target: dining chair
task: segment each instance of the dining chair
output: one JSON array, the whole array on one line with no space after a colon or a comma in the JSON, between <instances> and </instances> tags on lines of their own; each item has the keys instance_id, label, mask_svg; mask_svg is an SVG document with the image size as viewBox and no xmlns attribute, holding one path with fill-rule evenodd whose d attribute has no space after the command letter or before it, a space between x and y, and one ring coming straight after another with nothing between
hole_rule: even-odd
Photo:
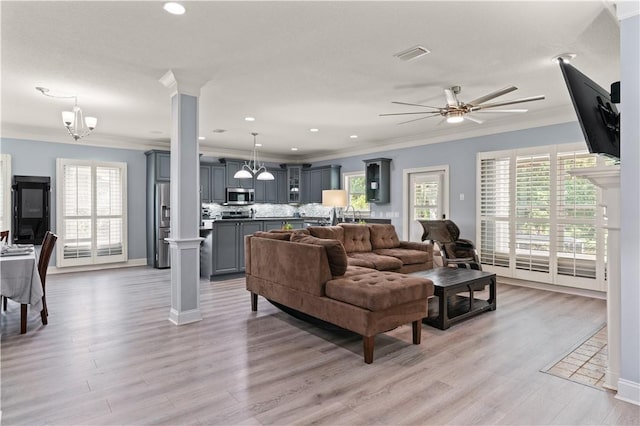
<instances>
[{"instance_id":1,"label":"dining chair","mask_svg":"<svg viewBox=\"0 0 640 426\"><path fill-rule=\"evenodd\" d=\"M49 231L47 231L43 240L42 248L40 254L38 264L38 270L42 284L43 294L42 300L43 306L41 313L41 318L43 325L48 324L48 310L46 302L46 291L45 286L46 282L46 278L49 262L56 242L58 237L57 235Z\"/></svg>"}]
</instances>

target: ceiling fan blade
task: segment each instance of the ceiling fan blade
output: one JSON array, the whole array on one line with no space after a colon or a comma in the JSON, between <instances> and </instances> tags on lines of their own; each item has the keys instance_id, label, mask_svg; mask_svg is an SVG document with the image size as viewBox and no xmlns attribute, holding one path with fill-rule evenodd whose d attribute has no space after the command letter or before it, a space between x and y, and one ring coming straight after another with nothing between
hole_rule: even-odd
<instances>
[{"instance_id":1,"label":"ceiling fan blade","mask_svg":"<svg viewBox=\"0 0 640 426\"><path fill-rule=\"evenodd\" d=\"M420 120L428 118L434 117L434 115L431 116L423 117L415 119L402 122L396 124L398 124L399 125L409 123L411 122Z\"/></svg>"},{"instance_id":2,"label":"ceiling fan blade","mask_svg":"<svg viewBox=\"0 0 640 426\"><path fill-rule=\"evenodd\" d=\"M526 109L517 109L497 110L491 110L493 109L486 110L482 109L480 110L474 111L474 113L523 113L529 111Z\"/></svg>"},{"instance_id":3,"label":"ceiling fan blade","mask_svg":"<svg viewBox=\"0 0 640 426\"><path fill-rule=\"evenodd\" d=\"M393 104L405 105L410 106L416 106L420 107L436 109L438 110L441 108L431 106L418 104L402 102L392 101Z\"/></svg>"},{"instance_id":4,"label":"ceiling fan blade","mask_svg":"<svg viewBox=\"0 0 640 426\"><path fill-rule=\"evenodd\" d=\"M513 86L509 86L502 89L493 92L475 99L466 104L468 105L476 106L482 103L500 96L504 95L513 91L517 90L517 87Z\"/></svg>"},{"instance_id":5,"label":"ceiling fan blade","mask_svg":"<svg viewBox=\"0 0 640 426\"><path fill-rule=\"evenodd\" d=\"M445 117L444 117L435 125L439 126L446 122L447 118Z\"/></svg>"},{"instance_id":6,"label":"ceiling fan blade","mask_svg":"<svg viewBox=\"0 0 640 426\"><path fill-rule=\"evenodd\" d=\"M468 115L464 115L464 119L471 121L478 124L481 124L485 121L477 119L467 114Z\"/></svg>"},{"instance_id":7,"label":"ceiling fan blade","mask_svg":"<svg viewBox=\"0 0 640 426\"><path fill-rule=\"evenodd\" d=\"M405 115L424 114L434 114L438 115L440 114L439 112L425 111L423 112L415 112L395 113L387 113L379 114L379 116L386 116Z\"/></svg>"},{"instance_id":8,"label":"ceiling fan blade","mask_svg":"<svg viewBox=\"0 0 640 426\"><path fill-rule=\"evenodd\" d=\"M502 106L510 105L520 103L535 101L545 99L545 95L539 95L537 96L533 96L531 97L518 99L510 101L500 102L488 104L474 106L469 110L476 111L480 109L492 108Z\"/></svg>"},{"instance_id":9,"label":"ceiling fan blade","mask_svg":"<svg viewBox=\"0 0 640 426\"><path fill-rule=\"evenodd\" d=\"M444 89L445 95L447 101L447 105L451 107L458 107L458 101L456 96L452 89Z\"/></svg>"}]
</instances>

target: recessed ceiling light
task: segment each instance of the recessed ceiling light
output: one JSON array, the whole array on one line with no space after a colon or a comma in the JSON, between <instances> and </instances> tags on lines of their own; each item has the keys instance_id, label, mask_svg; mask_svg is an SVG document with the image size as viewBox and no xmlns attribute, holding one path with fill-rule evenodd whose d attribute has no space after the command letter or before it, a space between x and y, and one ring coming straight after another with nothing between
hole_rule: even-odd
<instances>
[{"instance_id":1,"label":"recessed ceiling light","mask_svg":"<svg viewBox=\"0 0 640 426\"><path fill-rule=\"evenodd\" d=\"M551 59L553 63L557 63L557 62L561 61L565 63L570 63L577 55L574 53L563 53L561 54L556 56Z\"/></svg>"},{"instance_id":2,"label":"recessed ceiling light","mask_svg":"<svg viewBox=\"0 0 640 426\"><path fill-rule=\"evenodd\" d=\"M255 143L255 146L258 147L262 147L262 144L260 143Z\"/></svg>"},{"instance_id":3,"label":"recessed ceiling light","mask_svg":"<svg viewBox=\"0 0 640 426\"><path fill-rule=\"evenodd\" d=\"M253 117L245 117L244 120L247 121L251 121L249 122L255 121L255 118Z\"/></svg>"},{"instance_id":4,"label":"recessed ceiling light","mask_svg":"<svg viewBox=\"0 0 640 426\"><path fill-rule=\"evenodd\" d=\"M178 3L174 2L168 2L163 5L164 10L168 12L175 15L180 15L184 14L186 10L185 7Z\"/></svg>"},{"instance_id":5,"label":"recessed ceiling light","mask_svg":"<svg viewBox=\"0 0 640 426\"><path fill-rule=\"evenodd\" d=\"M349 137L352 139L357 139L358 137L358 135L354 135L356 134L352 135Z\"/></svg>"},{"instance_id":6,"label":"recessed ceiling light","mask_svg":"<svg viewBox=\"0 0 640 426\"><path fill-rule=\"evenodd\" d=\"M291 151L298 151L298 148L297 147L293 147L292 146Z\"/></svg>"},{"instance_id":7,"label":"recessed ceiling light","mask_svg":"<svg viewBox=\"0 0 640 426\"><path fill-rule=\"evenodd\" d=\"M200 136L199 135L198 140L204 140L207 139L203 136Z\"/></svg>"},{"instance_id":8,"label":"recessed ceiling light","mask_svg":"<svg viewBox=\"0 0 640 426\"><path fill-rule=\"evenodd\" d=\"M227 131L226 129L216 129L212 130L212 133L223 133Z\"/></svg>"},{"instance_id":9,"label":"recessed ceiling light","mask_svg":"<svg viewBox=\"0 0 640 426\"><path fill-rule=\"evenodd\" d=\"M401 52L394 54L393 56L398 58L404 61L409 61L414 60L425 55L429 54L431 52L423 46L418 45L410 48Z\"/></svg>"},{"instance_id":10,"label":"recessed ceiling light","mask_svg":"<svg viewBox=\"0 0 640 426\"><path fill-rule=\"evenodd\" d=\"M317 132L320 130L316 128L312 128L308 130L311 132Z\"/></svg>"}]
</instances>

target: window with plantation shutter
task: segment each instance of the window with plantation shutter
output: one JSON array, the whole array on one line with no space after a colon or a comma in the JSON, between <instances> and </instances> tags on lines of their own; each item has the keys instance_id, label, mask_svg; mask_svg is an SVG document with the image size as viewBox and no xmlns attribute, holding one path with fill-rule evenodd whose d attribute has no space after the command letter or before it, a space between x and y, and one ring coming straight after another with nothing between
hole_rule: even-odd
<instances>
[{"instance_id":1,"label":"window with plantation shutter","mask_svg":"<svg viewBox=\"0 0 640 426\"><path fill-rule=\"evenodd\" d=\"M11 210L11 156L7 154L0 154L0 231L10 230L11 228L12 215Z\"/></svg>"},{"instance_id":2,"label":"window with plantation shutter","mask_svg":"<svg viewBox=\"0 0 640 426\"><path fill-rule=\"evenodd\" d=\"M606 290L605 276L606 252L602 209L597 207L601 191L586 179L572 176L567 172L575 168L605 166L609 160L571 146L551 146L518 150L482 153L478 154L478 182L479 194L478 203L477 244L483 268L503 276L594 290Z\"/></svg>"},{"instance_id":3,"label":"window with plantation shutter","mask_svg":"<svg viewBox=\"0 0 640 426\"><path fill-rule=\"evenodd\" d=\"M58 267L127 261L126 240L126 164L64 159L57 159L58 185L58 238Z\"/></svg>"},{"instance_id":4,"label":"window with plantation shutter","mask_svg":"<svg viewBox=\"0 0 640 426\"><path fill-rule=\"evenodd\" d=\"M480 250L481 263L501 267L509 267L510 234L509 229L510 205L510 158L489 158L480 160L480 232L481 236L480 243Z\"/></svg>"}]
</instances>

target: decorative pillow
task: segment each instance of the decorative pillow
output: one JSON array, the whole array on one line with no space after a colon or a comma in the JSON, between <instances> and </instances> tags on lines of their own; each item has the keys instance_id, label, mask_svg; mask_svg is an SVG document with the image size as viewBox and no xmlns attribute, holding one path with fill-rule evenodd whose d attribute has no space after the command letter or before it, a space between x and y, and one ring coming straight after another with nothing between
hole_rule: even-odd
<instances>
[{"instance_id":1,"label":"decorative pillow","mask_svg":"<svg viewBox=\"0 0 640 426\"><path fill-rule=\"evenodd\" d=\"M332 239L337 240L343 243L344 239L344 229L340 226L315 226L306 228L312 236L319 238L326 239Z\"/></svg>"},{"instance_id":2,"label":"decorative pillow","mask_svg":"<svg viewBox=\"0 0 640 426\"><path fill-rule=\"evenodd\" d=\"M391 224L369 224L371 245L373 249L390 249L400 247L400 242L396 232L395 227Z\"/></svg>"},{"instance_id":3,"label":"decorative pillow","mask_svg":"<svg viewBox=\"0 0 640 426\"><path fill-rule=\"evenodd\" d=\"M279 232L268 232L258 231L253 234L253 236L257 237L280 240L289 241L292 233L288 232L289 233Z\"/></svg>"},{"instance_id":4,"label":"decorative pillow","mask_svg":"<svg viewBox=\"0 0 640 426\"><path fill-rule=\"evenodd\" d=\"M347 257L344 247L339 241L331 239L322 239L300 233L295 233L291 235L291 241L295 242L318 245L324 246L326 251L332 276L342 276L346 272L348 264Z\"/></svg>"}]
</instances>

